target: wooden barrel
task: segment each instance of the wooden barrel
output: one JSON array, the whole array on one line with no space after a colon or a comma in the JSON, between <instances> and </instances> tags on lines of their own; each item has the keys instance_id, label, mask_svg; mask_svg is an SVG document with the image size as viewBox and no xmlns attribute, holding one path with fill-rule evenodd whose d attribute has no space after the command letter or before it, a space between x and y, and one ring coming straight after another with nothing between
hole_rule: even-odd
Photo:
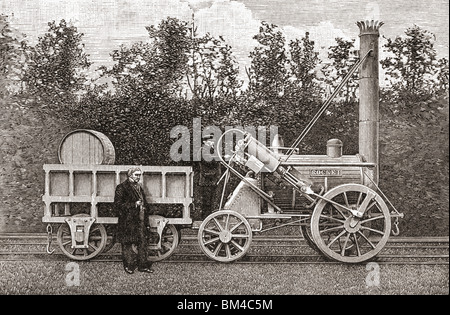
<instances>
[{"instance_id":1,"label":"wooden barrel","mask_svg":"<svg viewBox=\"0 0 450 315\"><path fill-rule=\"evenodd\" d=\"M115 158L115 150L111 141L102 133L97 131L85 129L79 129L66 134L60 143L58 151L58 156L60 163L65 164L114 164Z\"/></svg>"}]
</instances>

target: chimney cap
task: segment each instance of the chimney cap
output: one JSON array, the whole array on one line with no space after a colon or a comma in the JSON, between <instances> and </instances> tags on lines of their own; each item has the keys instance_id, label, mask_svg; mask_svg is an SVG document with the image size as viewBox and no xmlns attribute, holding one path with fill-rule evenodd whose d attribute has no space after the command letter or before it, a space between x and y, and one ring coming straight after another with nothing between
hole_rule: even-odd
<instances>
[{"instance_id":1,"label":"chimney cap","mask_svg":"<svg viewBox=\"0 0 450 315\"><path fill-rule=\"evenodd\" d=\"M366 20L364 21L360 21L356 22L356 23L360 30L360 34L359 36L372 34L373 35L379 35L379 30L382 25L384 25L384 22L373 20L370 21Z\"/></svg>"}]
</instances>

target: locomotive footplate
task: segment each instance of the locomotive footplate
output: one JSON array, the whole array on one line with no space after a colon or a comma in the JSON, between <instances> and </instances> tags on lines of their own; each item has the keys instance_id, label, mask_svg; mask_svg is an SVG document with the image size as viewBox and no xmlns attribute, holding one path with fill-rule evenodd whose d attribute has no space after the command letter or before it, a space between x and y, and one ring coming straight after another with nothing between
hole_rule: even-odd
<instances>
[{"instance_id":1,"label":"locomotive footplate","mask_svg":"<svg viewBox=\"0 0 450 315\"><path fill-rule=\"evenodd\" d=\"M162 234L164 230L164 229L169 221L167 218L157 215L151 215L149 216L150 236L150 240L148 248L152 250L157 250L163 248L161 247L162 239ZM152 236L156 234L157 236L158 234L158 241L152 242L153 238Z\"/></svg>"},{"instance_id":2,"label":"locomotive footplate","mask_svg":"<svg viewBox=\"0 0 450 315\"><path fill-rule=\"evenodd\" d=\"M71 234L72 245L70 246L74 249L81 248L89 248L88 242L90 229L92 225L95 221L95 218L91 217L71 217L64 220L69 226Z\"/></svg>"}]
</instances>

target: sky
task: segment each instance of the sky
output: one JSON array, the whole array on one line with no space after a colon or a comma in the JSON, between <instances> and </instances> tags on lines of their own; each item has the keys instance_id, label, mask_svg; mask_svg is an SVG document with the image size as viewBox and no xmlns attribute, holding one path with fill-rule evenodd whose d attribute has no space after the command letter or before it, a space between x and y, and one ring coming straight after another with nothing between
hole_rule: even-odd
<instances>
[{"instance_id":1,"label":"sky","mask_svg":"<svg viewBox=\"0 0 450 315\"><path fill-rule=\"evenodd\" d=\"M122 44L129 45L134 42L149 40L145 26L156 25L168 16L192 22L192 13L199 34L209 33L214 36L222 36L232 47L241 69L249 63L248 54L257 43L252 37L257 34L262 21L278 25L288 40L302 37L308 31L322 57L326 56L327 47L335 44L335 38L355 39L357 48L359 30L355 23L361 20L376 20L385 22L380 30L382 42L384 36L391 38L403 35L405 30L415 24L435 34L436 38L435 46L439 57L449 57L449 0L375 0L242 0L238 1L226 0L0 0L0 12L9 16L11 26L26 34L31 44L47 31L49 21L64 19L71 22L84 34L83 41L91 60L96 66L111 64L110 53Z\"/></svg>"}]
</instances>

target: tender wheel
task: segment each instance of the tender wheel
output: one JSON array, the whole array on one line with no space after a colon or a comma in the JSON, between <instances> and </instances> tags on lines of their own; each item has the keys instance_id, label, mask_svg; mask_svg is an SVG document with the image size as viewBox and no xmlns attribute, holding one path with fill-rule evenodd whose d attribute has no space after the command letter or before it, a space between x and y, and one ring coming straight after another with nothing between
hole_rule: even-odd
<instances>
[{"instance_id":1,"label":"tender wheel","mask_svg":"<svg viewBox=\"0 0 450 315\"><path fill-rule=\"evenodd\" d=\"M105 253L112 249L114 246L116 242L117 226L116 224L109 224L105 226L105 228L107 232L107 239L105 247L103 250L103 253Z\"/></svg>"},{"instance_id":2,"label":"tender wheel","mask_svg":"<svg viewBox=\"0 0 450 315\"><path fill-rule=\"evenodd\" d=\"M57 234L57 240L60 247L63 253L70 258L76 260L86 260L90 259L94 257L103 251L107 241L107 235L105 227L101 224L97 224L93 223L91 227L89 233L88 244L89 248L76 248L74 249L71 247L72 243L72 239L69 224L64 224L60 225ZM75 217L89 216L87 214L80 214L73 216Z\"/></svg>"},{"instance_id":3,"label":"tender wheel","mask_svg":"<svg viewBox=\"0 0 450 315\"><path fill-rule=\"evenodd\" d=\"M322 253L328 257L346 263L357 263L365 261L377 255L386 244L390 234L391 228L391 221L389 211L385 203L381 197L368 187L357 184L346 184L334 188L325 194L323 197L335 202L336 204L323 200L319 201L314 210L311 220L311 231L314 242ZM349 211L338 206L340 205L354 210L363 211L364 215L360 218L354 215Z\"/></svg>"},{"instance_id":4,"label":"tender wheel","mask_svg":"<svg viewBox=\"0 0 450 315\"><path fill-rule=\"evenodd\" d=\"M180 234L177 228L173 224L169 224L165 226L165 227L162 233L161 245L161 249L154 249L155 244L149 241L148 250L148 261L159 261L169 257L174 251L177 247L179 243L180 238Z\"/></svg>"},{"instance_id":5,"label":"tender wheel","mask_svg":"<svg viewBox=\"0 0 450 315\"><path fill-rule=\"evenodd\" d=\"M198 235L200 246L204 253L209 257L217 261L224 262L231 262L241 258L245 255L249 248L252 240L252 231L249 223L242 215L236 212L228 210L222 210L211 214L204 220L200 226Z\"/></svg>"}]
</instances>

